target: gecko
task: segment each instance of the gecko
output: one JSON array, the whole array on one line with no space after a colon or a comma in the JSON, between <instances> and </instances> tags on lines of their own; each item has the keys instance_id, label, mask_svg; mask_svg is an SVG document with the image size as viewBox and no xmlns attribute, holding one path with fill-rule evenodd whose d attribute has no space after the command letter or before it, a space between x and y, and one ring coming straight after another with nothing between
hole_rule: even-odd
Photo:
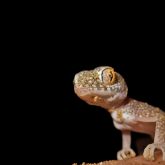
<instances>
[{"instance_id":1,"label":"gecko","mask_svg":"<svg viewBox=\"0 0 165 165\"><path fill-rule=\"evenodd\" d=\"M91 105L99 106L107 110L111 114L113 121L114 127L120 130L122 134L122 149L117 152L117 159L122 160L130 158L137 156L135 152L131 147L131 131L147 134L151 136L153 140L153 143L147 145L144 150L143 153L144 158L151 161L155 160L154 154L156 149L161 150L162 152L162 159L165 160L165 112L159 108L151 105L145 102L139 101L132 98L128 97L128 88L126 82L120 73L116 72L113 67L107 66L101 66L91 70L87 70L81 71L75 74L73 81L75 94L81 99L87 103Z\"/></svg>"}]
</instances>

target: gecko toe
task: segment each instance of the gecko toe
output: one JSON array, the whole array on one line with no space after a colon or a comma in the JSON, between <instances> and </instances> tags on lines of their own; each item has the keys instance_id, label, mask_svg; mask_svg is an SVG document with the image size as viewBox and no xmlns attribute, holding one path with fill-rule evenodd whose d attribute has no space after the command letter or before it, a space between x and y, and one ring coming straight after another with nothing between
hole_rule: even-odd
<instances>
[{"instance_id":1,"label":"gecko toe","mask_svg":"<svg viewBox=\"0 0 165 165\"><path fill-rule=\"evenodd\" d=\"M162 144L160 148L162 152L163 155L162 158L165 162L165 144L163 144L163 146Z\"/></svg>"},{"instance_id":2,"label":"gecko toe","mask_svg":"<svg viewBox=\"0 0 165 165\"><path fill-rule=\"evenodd\" d=\"M144 150L143 155L145 159L153 161L154 159L155 161L155 156L154 155L155 149L160 149L162 152L162 159L165 160L165 144L164 143L162 144L152 143L154 144L149 144Z\"/></svg>"},{"instance_id":3,"label":"gecko toe","mask_svg":"<svg viewBox=\"0 0 165 165\"><path fill-rule=\"evenodd\" d=\"M119 151L118 150L117 156L118 161L119 160L123 160L131 158L136 156L135 152L130 148L126 149L123 149Z\"/></svg>"}]
</instances>

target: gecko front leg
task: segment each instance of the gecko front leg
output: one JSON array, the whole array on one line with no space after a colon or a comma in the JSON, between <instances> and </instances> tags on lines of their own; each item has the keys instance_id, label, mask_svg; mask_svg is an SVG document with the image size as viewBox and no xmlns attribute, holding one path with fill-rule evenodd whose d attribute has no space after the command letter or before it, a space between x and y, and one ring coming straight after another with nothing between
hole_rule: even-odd
<instances>
[{"instance_id":1,"label":"gecko front leg","mask_svg":"<svg viewBox=\"0 0 165 165\"><path fill-rule=\"evenodd\" d=\"M153 160L155 159L154 156L155 149L160 149L162 152L162 156L164 161L165 159L165 116L163 115L159 115L158 117L158 121L156 122L155 135L154 139L154 143L148 145L144 150L143 156L148 160Z\"/></svg>"},{"instance_id":2,"label":"gecko front leg","mask_svg":"<svg viewBox=\"0 0 165 165\"><path fill-rule=\"evenodd\" d=\"M135 152L131 149L131 135L130 131L128 131L124 130L123 132L122 130L122 150L118 151L117 155L117 159L120 160L128 159L129 158L134 157L136 156Z\"/></svg>"}]
</instances>

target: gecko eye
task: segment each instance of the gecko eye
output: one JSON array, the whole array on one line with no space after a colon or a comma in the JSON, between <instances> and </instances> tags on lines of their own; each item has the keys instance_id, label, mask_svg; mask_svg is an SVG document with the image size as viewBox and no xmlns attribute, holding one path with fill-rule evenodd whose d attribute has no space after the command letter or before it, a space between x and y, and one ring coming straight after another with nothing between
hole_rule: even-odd
<instances>
[{"instance_id":1,"label":"gecko eye","mask_svg":"<svg viewBox=\"0 0 165 165\"><path fill-rule=\"evenodd\" d=\"M104 82L104 84L108 85L112 85L114 83L115 79L115 73L113 68L107 68L103 70L102 73L101 77L103 82Z\"/></svg>"}]
</instances>

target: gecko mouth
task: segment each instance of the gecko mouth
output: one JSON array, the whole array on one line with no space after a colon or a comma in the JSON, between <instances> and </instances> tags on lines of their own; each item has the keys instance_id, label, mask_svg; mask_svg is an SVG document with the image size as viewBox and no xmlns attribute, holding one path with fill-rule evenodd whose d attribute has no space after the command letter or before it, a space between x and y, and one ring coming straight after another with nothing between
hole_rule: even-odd
<instances>
[{"instance_id":1,"label":"gecko mouth","mask_svg":"<svg viewBox=\"0 0 165 165\"><path fill-rule=\"evenodd\" d=\"M100 92L98 91L103 92L119 92L121 90L121 86L119 84L115 84L110 86L106 86L100 85L90 86L88 85L84 86L76 84L74 84L74 88L77 90L81 91L81 90L85 92L89 91L93 91L96 92L96 91Z\"/></svg>"},{"instance_id":2,"label":"gecko mouth","mask_svg":"<svg viewBox=\"0 0 165 165\"><path fill-rule=\"evenodd\" d=\"M91 96L93 95L94 96L107 97L112 98L114 97L114 93L110 90L105 90L104 88L100 89L97 88L83 87L74 86L74 90L77 95L81 97L84 97L92 95Z\"/></svg>"}]
</instances>

